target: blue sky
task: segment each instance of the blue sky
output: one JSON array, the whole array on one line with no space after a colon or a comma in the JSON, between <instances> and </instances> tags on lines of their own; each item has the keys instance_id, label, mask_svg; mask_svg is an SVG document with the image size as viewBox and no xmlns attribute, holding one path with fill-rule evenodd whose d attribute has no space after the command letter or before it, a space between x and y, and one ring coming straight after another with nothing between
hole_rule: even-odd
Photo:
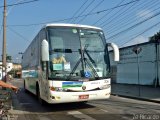
<instances>
[{"instance_id":1,"label":"blue sky","mask_svg":"<svg viewBox=\"0 0 160 120\"><path fill-rule=\"evenodd\" d=\"M72 18L74 14L74 17L81 15L89 14L109 9L108 11L101 12L98 14L91 15L86 17L80 17L74 21L70 20L63 21L65 23L76 23L80 24L93 25L98 27L102 27L105 33L106 38L108 42L114 42L121 47L129 45L148 41L148 37L153 35L160 30L159 28L160 26L159 24L151 29L147 30L144 34L137 36L148 28L159 22L160 18L160 15L148 20L142 24L139 25L132 29L127 29L138 23L151 17L160 11L160 0L138 0L140 1L132 0L40 0L35 2L18 5L6 8L8 12L7 17L7 53L12 56L14 61L18 61L20 58L19 52L24 52L27 47L43 25L42 23L51 23L56 21L61 20L68 18ZM7 0L7 5L23 2L31 1L33 0ZM2 54L2 31L0 28L0 50L0 54ZM0 24L2 24L3 12L3 8L0 8ZM130 2L134 2L133 3L113 9L112 10L109 8L113 8L119 5L123 5ZM0 1L0 6L3 6L3 0ZM116 34L122 32L120 31L125 31L120 34L116 35ZM77 9L80 11L76 13ZM30 25L32 24L39 24L37 25ZM60 21L57 23L63 23ZM17 26L21 24L23 26ZM84 4L83 8L81 6ZM87 10L85 8L88 6ZM82 8L79 10L80 6Z\"/></svg>"}]
</instances>

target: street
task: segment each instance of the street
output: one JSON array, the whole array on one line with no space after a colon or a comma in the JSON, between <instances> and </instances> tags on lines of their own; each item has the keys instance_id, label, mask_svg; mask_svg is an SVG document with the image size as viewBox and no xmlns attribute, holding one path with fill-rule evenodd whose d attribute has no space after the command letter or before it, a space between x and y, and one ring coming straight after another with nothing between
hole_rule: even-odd
<instances>
[{"instance_id":1,"label":"street","mask_svg":"<svg viewBox=\"0 0 160 120\"><path fill-rule=\"evenodd\" d=\"M160 120L160 104L156 103L149 102L137 100L126 98L115 96L111 96L111 98L107 100L91 101L90 101L86 103L76 103L60 104L50 105L46 104L45 106L41 106L35 96L30 93L26 93L23 89L23 81L20 79L16 79L11 81L11 83L17 86L21 89L17 94L13 93L12 98L13 102L13 106L11 110L9 111L11 115L12 119L23 120L83 120L134 120L145 120L149 119L151 120L155 119Z\"/></svg>"},{"instance_id":2,"label":"street","mask_svg":"<svg viewBox=\"0 0 160 120\"><path fill-rule=\"evenodd\" d=\"M0 52L1 56L0 63L0 120L160 120L160 19L160 0L55 0L1 0L1 37L1 41Z\"/></svg>"}]
</instances>

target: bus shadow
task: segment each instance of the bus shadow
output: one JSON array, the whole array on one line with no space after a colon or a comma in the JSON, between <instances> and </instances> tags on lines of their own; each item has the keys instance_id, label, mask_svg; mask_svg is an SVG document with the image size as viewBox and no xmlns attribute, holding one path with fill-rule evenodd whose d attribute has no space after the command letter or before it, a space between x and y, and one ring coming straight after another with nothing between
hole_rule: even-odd
<instances>
[{"instance_id":1,"label":"bus shadow","mask_svg":"<svg viewBox=\"0 0 160 120\"><path fill-rule=\"evenodd\" d=\"M51 112L68 111L83 109L93 108L96 107L88 104L86 103L88 102L84 102L68 103L53 104L49 104L45 103L44 105L41 105L38 101L36 96L29 92L25 93L23 89L18 93L17 94L13 93L13 95L12 95L14 99L12 99L13 105L13 110L17 110L33 113L33 114L39 112L37 113L41 112L39 113ZM14 104L15 103L17 104Z\"/></svg>"},{"instance_id":2,"label":"bus shadow","mask_svg":"<svg viewBox=\"0 0 160 120\"><path fill-rule=\"evenodd\" d=\"M56 111L68 111L82 109L94 108L94 106L92 106L86 103L64 103L62 104L54 104L50 105L48 104L44 107L49 111L53 111L51 112Z\"/></svg>"}]
</instances>

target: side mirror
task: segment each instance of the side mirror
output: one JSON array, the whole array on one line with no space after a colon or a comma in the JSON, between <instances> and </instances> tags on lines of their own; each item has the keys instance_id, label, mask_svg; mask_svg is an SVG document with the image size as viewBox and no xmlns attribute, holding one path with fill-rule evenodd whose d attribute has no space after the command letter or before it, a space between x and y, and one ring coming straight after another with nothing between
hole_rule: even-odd
<instances>
[{"instance_id":1,"label":"side mirror","mask_svg":"<svg viewBox=\"0 0 160 120\"><path fill-rule=\"evenodd\" d=\"M41 44L41 52L42 60L43 62L48 61L49 61L49 48L48 41L44 39Z\"/></svg>"},{"instance_id":2,"label":"side mirror","mask_svg":"<svg viewBox=\"0 0 160 120\"><path fill-rule=\"evenodd\" d=\"M109 46L113 49L114 55L114 61L117 61L118 63L119 59L119 49L117 45L113 43L108 43L108 47Z\"/></svg>"}]
</instances>

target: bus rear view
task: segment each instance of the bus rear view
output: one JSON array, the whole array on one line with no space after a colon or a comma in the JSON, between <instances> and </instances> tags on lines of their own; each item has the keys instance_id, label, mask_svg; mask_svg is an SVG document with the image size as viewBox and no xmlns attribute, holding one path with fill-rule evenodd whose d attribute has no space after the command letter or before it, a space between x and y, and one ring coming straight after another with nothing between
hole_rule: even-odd
<instances>
[{"instance_id":1,"label":"bus rear view","mask_svg":"<svg viewBox=\"0 0 160 120\"><path fill-rule=\"evenodd\" d=\"M109 98L111 92L110 77L110 62L108 50L108 45L106 42L103 31L99 28L91 26L80 25L66 24L49 24L41 30L44 34L44 38L37 37L39 52L40 55L37 55L37 59L36 67L27 67L23 70L31 71L37 73L37 77L28 77L30 76L24 78L25 82L25 89L26 89L37 95L40 101L45 101L49 103L55 103L76 102ZM115 51L115 56L118 57L118 51L115 45L111 43L111 45ZM32 83L28 81L32 79ZM35 90L32 89L34 85Z\"/></svg>"}]
</instances>

